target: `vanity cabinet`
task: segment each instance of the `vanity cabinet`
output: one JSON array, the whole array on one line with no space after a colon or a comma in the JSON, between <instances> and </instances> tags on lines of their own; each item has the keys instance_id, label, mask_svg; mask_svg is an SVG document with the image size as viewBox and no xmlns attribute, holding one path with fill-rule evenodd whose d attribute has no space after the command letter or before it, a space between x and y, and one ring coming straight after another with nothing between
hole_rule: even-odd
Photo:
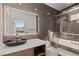
<instances>
[{"instance_id":1,"label":"vanity cabinet","mask_svg":"<svg viewBox=\"0 0 79 59\"><path fill-rule=\"evenodd\" d=\"M38 46L33 48L27 49L20 51L12 53L5 55L6 56L45 56L46 54L45 45L40 45L42 46Z\"/></svg>"},{"instance_id":2,"label":"vanity cabinet","mask_svg":"<svg viewBox=\"0 0 79 59\"><path fill-rule=\"evenodd\" d=\"M6 56L33 56L34 54L34 49L32 47L31 49L27 49L20 51L9 54L5 55Z\"/></svg>"},{"instance_id":3,"label":"vanity cabinet","mask_svg":"<svg viewBox=\"0 0 79 59\"><path fill-rule=\"evenodd\" d=\"M39 46L34 48L34 56L45 56L46 54L45 45L41 45L43 46Z\"/></svg>"}]
</instances>

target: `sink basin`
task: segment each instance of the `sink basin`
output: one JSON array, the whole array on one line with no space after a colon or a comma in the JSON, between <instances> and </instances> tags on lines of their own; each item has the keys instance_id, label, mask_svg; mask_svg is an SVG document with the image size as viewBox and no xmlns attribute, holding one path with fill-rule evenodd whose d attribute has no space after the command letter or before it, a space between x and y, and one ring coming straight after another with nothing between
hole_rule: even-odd
<instances>
[{"instance_id":1,"label":"sink basin","mask_svg":"<svg viewBox=\"0 0 79 59\"><path fill-rule=\"evenodd\" d=\"M13 47L11 46L16 46L24 44L27 40L26 39L22 39L20 40L13 40L15 41L10 40L3 42L5 45L9 46Z\"/></svg>"}]
</instances>

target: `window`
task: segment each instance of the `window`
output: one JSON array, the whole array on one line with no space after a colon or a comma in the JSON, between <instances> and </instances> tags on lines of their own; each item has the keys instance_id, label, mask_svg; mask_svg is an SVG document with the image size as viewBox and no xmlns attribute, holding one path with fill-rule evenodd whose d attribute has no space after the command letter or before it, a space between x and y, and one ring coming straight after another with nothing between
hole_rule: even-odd
<instances>
[{"instance_id":1,"label":"window","mask_svg":"<svg viewBox=\"0 0 79 59\"><path fill-rule=\"evenodd\" d=\"M16 22L16 28L19 29L24 29L24 22Z\"/></svg>"},{"instance_id":2,"label":"window","mask_svg":"<svg viewBox=\"0 0 79 59\"><path fill-rule=\"evenodd\" d=\"M24 24L25 26L24 21L19 20L15 20L14 23L14 32L17 33L24 33Z\"/></svg>"},{"instance_id":3,"label":"window","mask_svg":"<svg viewBox=\"0 0 79 59\"><path fill-rule=\"evenodd\" d=\"M15 23L15 30L14 28L15 33L24 33L24 24L25 26L24 21L16 20L15 21L14 25Z\"/></svg>"}]
</instances>

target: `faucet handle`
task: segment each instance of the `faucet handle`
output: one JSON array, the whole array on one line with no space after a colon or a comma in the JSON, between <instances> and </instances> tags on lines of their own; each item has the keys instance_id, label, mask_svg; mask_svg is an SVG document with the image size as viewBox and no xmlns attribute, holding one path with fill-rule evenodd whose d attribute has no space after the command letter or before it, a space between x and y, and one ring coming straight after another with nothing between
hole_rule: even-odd
<instances>
[{"instance_id":1,"label":"faucet handle","mask_svg":"<svg viewBox=\"0 0 79 59\"><path fill-rule=\"evenodd\" d=\"M18 31L16 34L16 39L18 39Z\"/></svg>"},{"instance_id":2,"label":"faucet handle","mask_svg":"<svg viewBox=\"0 0 79 59\"><path fill-rule=\"evenodd\" d=\"M16 32L16 37L18 34L18 32Z\"/></svg>"}]
</instances>

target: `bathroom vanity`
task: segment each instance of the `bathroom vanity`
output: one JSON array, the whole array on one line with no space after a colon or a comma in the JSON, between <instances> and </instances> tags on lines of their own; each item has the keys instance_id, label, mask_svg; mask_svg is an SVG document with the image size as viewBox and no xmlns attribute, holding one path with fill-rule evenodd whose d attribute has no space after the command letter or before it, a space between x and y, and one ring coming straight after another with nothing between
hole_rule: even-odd
<instances>
[{"instance_id":1,"label":"bathroom vanity","mask_svg":"<svg viewBox=\"0 0 79 59\"><path fill-rule=\"evenodd\" d=\"M4 14L3 15L4 18L3 21L4 19L3 24L4 24L3 27L4 28L3 31L2 41L1 42L3 43L0 43L0 55L5 56L39 56L46 55L46 51L45 48L46 50L45 46L45 42L43 40L37 39L36 39L38 36L38 32L39 34L38 29L38 15L33 13L28 13L28 12L21 9L13 8L5 5L3 6L4 12L3 10ZM27 39L26 43L25 40L18 40L20 39ZM8 42L9 43L6 42L7 40ZM22 45L20 44L23 43Z\"/></svg>"},{"instance_id":2,"label":"bathroom vanity","mask_svg":"<svg viewBox=\"0 0 79 59\"><path fill-rule=\"evenodd\" d=\"M45 52L45 45L41 45L39 46L27 49L20 51L8 54L4 55L7 56L45 56L46 55Z\"/></svg>"},{"instance_id":3,"label":"bathroom vanity","mask_svg":"<svg viewBox=\"0 0 79 59\"><path fill-rule=\"evenodd\" d=\"M1 47L0 48L0 55L5 56L45 56L46 54L46 49L45 44L46 44L43 40L37 39L30 39L32 40L27 40L27 42L25 44L17 46L12 47L8 47L5 45ZM38 42L39 42L39 43L38 44Z\"/></svg>"}]
</instances>

